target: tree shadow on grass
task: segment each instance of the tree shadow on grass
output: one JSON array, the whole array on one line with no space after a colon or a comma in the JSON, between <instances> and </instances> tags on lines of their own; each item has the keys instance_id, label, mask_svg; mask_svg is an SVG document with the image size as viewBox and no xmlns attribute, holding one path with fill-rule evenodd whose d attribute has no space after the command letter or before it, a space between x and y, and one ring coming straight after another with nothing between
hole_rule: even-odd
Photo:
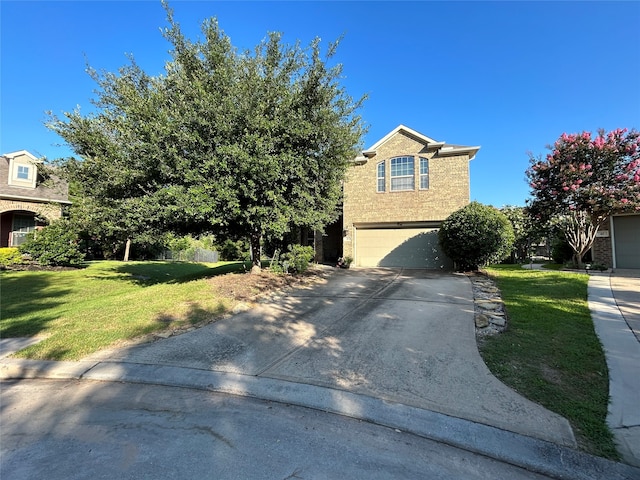
<instances>
[{"instance_id":1,"label":"tree shadow on grass","mask_svg":"<svg viewBox=\"0 0 640 480\"><path fill-rule=\"evenodd\" d=\"M64 303L61 299L70 292L69 288L57 285L53 276L48 273L31 273L27 276L23 275L1 275L2 291L2 300L0 304L0 337L10 337L33 336L45 330L49 323L57 319L54 315L47 314L47 311ZM46 290L46 295L42 294Z\"/></svg>"},{"instance_id":2,"label":"tree shadow on grass","mask_svg":"<svg viewBox=\"0 0 640 480\"><path fill-rule=\"evenodd\" d=\"M119 274L121 279L133 282L142 286L149 286L161 283L185 283L203 278L221 275L228 273L241 272L247 272L247 264L244 262L234 262L211 266L211 264L183 262L170 262L159 261L155 262L139 262L122 264L117 266L114 271ZM112 275L102 277L105 279L115 279Z\"/></svg>"}]
</instances>

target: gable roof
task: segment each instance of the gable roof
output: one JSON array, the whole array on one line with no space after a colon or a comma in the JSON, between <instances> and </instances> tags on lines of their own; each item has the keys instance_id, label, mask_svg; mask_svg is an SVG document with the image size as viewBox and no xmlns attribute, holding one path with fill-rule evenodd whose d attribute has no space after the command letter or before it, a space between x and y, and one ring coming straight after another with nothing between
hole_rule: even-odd
<instances>
[{"instance_id":1,"label":"gable roof","mask_svg":"<svg viewBox=\"0 0 640 480\"><path fill-rule=\"evenodd\" d=\"M471 146L455 145L437 141L412 129L401 124L386 135L369 148L363 151L362 154L355 159L355 163L366 163L368 159L376 155L378 149L386 142L397 134L401 133L416 140L430 147L438 148L438 154L441 156L450 156L465 153L469 153L469 160L474 159L481 146Z\"/></svg>"},{"instance_id":2,"label":"gable roof","mask_svg":"<svg viewBox=\"0 0 640 480\"><path fill-rule=\"evenodd\" d=\"M26 150L23 150L0 155L0 198L6 200L13 200L33 202L52 202L62 204L71 204L68 198L68 185L66 181L53 174L51 176L53 180L53 185L49 185L41 183L38 172L38 165L42 165L43 161ZM35 166L35 176L33 186L16 185L12 185L9 180L11 162L20 157L27 157L27 161Z\"/></svg>"},{"instance_id":3,"label":"gable roof","mask_svg":"<svg viewBox=\"0 0 640 480\"><path fill-rule=\"evenodd\" d=\"M21 150L19 151L13 152L0 155L1 156L6 158L10 160L14 158L23 156L27 156L32 163L42 163L41 160L40 160L29 152L25 150Z\"/></svg>"}]
</instances>

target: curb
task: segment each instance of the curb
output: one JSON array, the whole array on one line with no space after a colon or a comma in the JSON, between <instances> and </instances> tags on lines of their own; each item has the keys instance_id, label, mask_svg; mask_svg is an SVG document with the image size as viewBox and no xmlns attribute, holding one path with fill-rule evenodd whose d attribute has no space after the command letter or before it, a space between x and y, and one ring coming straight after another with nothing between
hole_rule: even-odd
<instances>
[{"instance_id":1,"label":"curb","mask_svg":"<svg viewBox=\"0 0 640 480\"><path fill-rule=\"evenodd\" d=\"M4 358L0 363L0 380L25 379L67 379L134 383L186 388L247 397L304 407L344 416L395 429L479 454L544 475L561 480L594 480L605 478L612 480L630 480L640 478L640 468L589 455L566 447L470 421L414 407L335 389L268 378L218 372L180 367L119 362L47 362Z\"/></svg>"}]
</instances>

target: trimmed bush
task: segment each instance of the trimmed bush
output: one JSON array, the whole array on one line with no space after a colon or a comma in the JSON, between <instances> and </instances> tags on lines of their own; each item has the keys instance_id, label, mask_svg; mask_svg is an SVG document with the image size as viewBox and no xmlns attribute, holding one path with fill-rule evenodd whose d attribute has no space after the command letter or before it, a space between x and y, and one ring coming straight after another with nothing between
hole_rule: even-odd
<instances>
[{"instance_id":1,"label":"trimmed bush","mask_svg":"<svg viewBox=\"0 0 640 480\"><path fill-rule=\"evenodd\" d=\"M296 244L288 246L288 252L281 255L278 250L276 250L270 264L270 270L275 273L301 273L307 270L310 262L312 261L315 255L313 248L309 246L304 246Z\"/></svg>"},{"instance_id":2,"label":"trimmed bush","mask_svg":"<svg viewBox=\"0 0 640 480\"><path fill-rule=\"evenodd\" d=\"M82 263L84 259L84 254L80 251L78 235L72 230L69 222L63 218L54 222L40 230L29 234L26 241L19 248L20 252L29 254L32 259L45 266L59 266L78 265Z\"/></svg>"},{"instance_id":3,"label":"trimmed bush","mask_svg":"<svg viewBox=\"0 0 640 480\"><path fill-rule=\"evenodd\" d=\"M314 259L315 254L313 248L309 246L304 246L295 244L288 247L289 251L282 256L284 262L288 262L289 270L297 273L301 273L307 270L310 262Z\"/></svg>"},{"instance_id":4,"label":"trimmed bush","mask_svg":"<svg viewBox=\"0 0 640 480\"><path fill-rule=\"evenodd\" d=\"M481 266L500 261L509 255L515 238L512 225L506 216L494 207L485 205L478 202L472 202L466 206L453 213L443 222L439 231L439 242L445 254L455 262L457 268L462 271L476 270Z\"/></svg>"}]
</instances>

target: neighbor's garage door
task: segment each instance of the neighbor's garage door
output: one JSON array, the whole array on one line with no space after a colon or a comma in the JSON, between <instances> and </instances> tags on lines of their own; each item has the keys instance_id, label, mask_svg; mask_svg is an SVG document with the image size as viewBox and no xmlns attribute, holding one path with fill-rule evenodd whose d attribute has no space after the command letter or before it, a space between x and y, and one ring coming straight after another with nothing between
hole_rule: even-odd
<instances>
[{"instance_id":1,"label":"neighbor's garage door","mask_svg":"<svg viewBox=\"0 0 640 480\"><path fill-rule=\"evenodd\" d=\"M355 266L372 267L378 266L387 267L422 268L433 269L452 268L452 263L441 251L438 244L437 228L381 228L369 229L357 228L356 233L356 245Z\"/></svg>"},{"instance_id":2,"label":"neighbor's garage door","mask_svg":"<svg viewBox=\"0 0 640 480\"><path fill-rule=\"evenodd\" d=\"M632 215L628 216L613 217L615 246L616 264L617 268L640 268L640 215Z\"/></svg>"}]
</instances>

